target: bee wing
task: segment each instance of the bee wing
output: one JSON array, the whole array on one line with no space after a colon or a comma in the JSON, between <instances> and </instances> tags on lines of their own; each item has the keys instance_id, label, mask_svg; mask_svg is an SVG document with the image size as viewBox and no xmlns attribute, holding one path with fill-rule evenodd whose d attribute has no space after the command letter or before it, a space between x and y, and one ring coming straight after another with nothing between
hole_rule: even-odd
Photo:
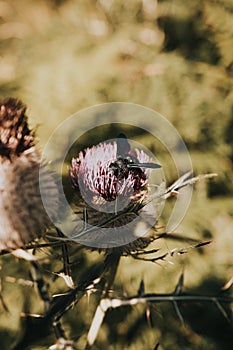
<instances>
[{"instance_id":1,"label":"bee wing","mask_svg":"<svg viewBox=\"0 0 233 350\"><path fill-rule=\"evenodd\" d=\"M117 141L117 155L118 159L120 157L125 158L128 156L129 156L130 149L130 145L125 134L124 133L120 133L118 136ZM154 163L150 162L146 163L137 163L131 162L133 163L128 164L128 168L136 168L140 167L154 169L161 168L161 165Z\"/></svg>"},{"instance_id":2,"label":"bee wing","mask_svg":"<svg viewBox=\"0 0 233 350\"><path fill-rule=\"evenodd\" d=\"M129 167L132 168L140 167L154 169L161 168L161 165L160 164L152 163L133 163L129 164Z\"/></svg>"},{"instance_id":3,"label":"bee wing","mask_svg":"<svg viewBox=\"0 0 233 350\"><path fill-rule=\"evenodd\" d=\"M120 133L118 136L117 141L117 157L123 157L123 158L127 156L130 150L130 146L128 142L127 138L124 133Z\"/></svg>"}]
</instances>

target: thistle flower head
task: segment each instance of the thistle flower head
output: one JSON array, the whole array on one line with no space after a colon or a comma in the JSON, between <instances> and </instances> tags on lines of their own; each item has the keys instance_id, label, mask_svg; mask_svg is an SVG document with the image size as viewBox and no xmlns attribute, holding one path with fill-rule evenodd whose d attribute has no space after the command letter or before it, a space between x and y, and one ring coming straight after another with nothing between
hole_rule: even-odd
<instances>
[{"instance_id":1,"label":"thistle flower head","mask_svg":"<svg viewBox=\"0 0 233 350\"><path fill-rule=\"evenodd\" d=\"M116 215L116 220L109 220L108 224L102 226L113 229L113 236L117 230L117 239L119 239L119 229L123 228L127 224L131 222L137 215L137 213L127 212L127 209L140 202L148 195L148 175L149 169L138 166L131 167L131 163L147 163L151 162L150 157L142 150L134 148L129 151L126 157L119 157L117 153L117 142L107 143L105 142L87 149L83 152L80 152L77 159L73 158L69 172L74 187L79 195L82 199L82 205L85 209L88 219L88 223L99 226L101 222L107 220L120 212L125 211L120 217ZM130 232L131 238L126 238L127 245L122 238L120 240L123 243L117 244L125 247L121 248L122 252L133 250L149 244L150 239L142 237L138 238ZM132 243L128 243L128 241L136 241ZM97 234L101 234L100 230Z\"/></svg>"},{"instance_id":2,"label":"thistle flower head","mask_svg":"<svg viewBox=\"0 0 233 350\"><path fill-rule=\"evenodd\" d=\"M147 176L148 170L139 168L128 168L129 163L128 159L123 159L117 160L117 147L116 142L112 143L102 143L91 148L87 148L85 152L80 152L77 159L72 158L72 166L70 170L70 176L74 186L80 190L87 200L89 204L94 206L98 205L97 209L101 210L101 206L120 198L128 203L130 201L138 200L146 194ZM135 149L130 151L129 156L136 158L139 163L145 163L150 161L149 157L143 150Z\"/></svg>"},{"instance_id":3,"label":"thistle flower head","mask_svg":"<svg viewBox=\"0 0 233 350\"><path fill-rule=\"evenodd\" d=\"M25 115L26 107L22 102L13 98L7 98L0 102L0 152L1 158L11 159L13 157L19 156L24 152L34 146L34 133L29 129L27 121L27 116Z\"/></svg>"},{"instance_id":4,"label":"thistle flower head","mask_svg":"<svg viewBox=\"0 0 233 350\"><path fill-rule=\"evenodd\" d=\"M8 98L0 102L0 190L1 194L0 199L0 251L4 249L15 249L21 247L39 237L43 235L48 227L51 226L51 222L44 209L40 195L39 180L40 155L35 146L34 134L28 126L26 113L26 106L19 100L12 98ZM51 197L51 207L54 213L58 204L57 197L58 193L54 182L50 174L44 169L42 180L44 182L48 192Z\"/></svg>"}]
</instances>

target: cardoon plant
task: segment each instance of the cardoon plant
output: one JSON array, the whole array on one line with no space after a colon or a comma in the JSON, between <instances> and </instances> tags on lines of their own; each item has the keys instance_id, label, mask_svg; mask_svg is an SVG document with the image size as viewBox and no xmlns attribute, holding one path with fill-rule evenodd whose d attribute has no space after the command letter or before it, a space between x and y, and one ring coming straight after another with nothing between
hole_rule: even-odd
<instances>
[{"instance_id":1,"label":"cardoon plant","mask_svg":"<svg viewBox=\"0 0 233 350\"><path fill-rule=\"evenodd\" d=\"M47 239L56 241L30 245L36 249L49 247L51 253L54 244L61 246L61 254L46 254L46 260L32 261L30 265L31 281L25 281L25 286L37 286L38 293L44 306L44 314L28 313L23 309L20 315L24 317L24 332L15 349L26 349L40 342L51 334L51 329L54 329L54 343L49 349L68 349L84 348L81 333L85 333L85 349L90 349L96 341L107 311L125 306L133 306L141 303L147 305L146 313L149 320L151 304L171 301L179 318L183 323L183 317L179 308L181 303L203 302L214 303L227 320L227 313L220 303L232 304L233 298L223 294L211 295L195 295L184 292L183 282L184 278L182 273L173 292L164 294L153 292L147 293L143 279L135 295L122 295L113 287L118 266L122 255L153 263L159 260L171 259L175 255L183 254L194 248L199 248L209 243L191 239L192 244L186 247L173 249L163 253L155 245L155 249L146 248L152 241L162 237L186 241L186 237L174 234L160 233L154 229L164 200L177 194L180 189L201 179L213 177L217 174L209 174L192 177L189 171L167 188L162 181L150 183L150 174L159 167L147 153L137 147L131 147L123 135L117 139L91 146L78 154L78 158L73 158L69 170L71 182L78 200L75 209L77 221L71 228L75 231L70 235L63 232L56 217L64 217L59 213L58 190L50 172L46 171L46 166L41 162L40 155L35 146L34 134L27 125L26 106L12 97L0 102L0 253L19 248L39 237L43 236L52 221L58 224L56 231L60 237L47 235ZM95 294L96 311L90 323L89 332L74 328L75 336L66 335L61 322L64 315L75 306L79 307L82 296ZM83 252L91 252L84 246L106 252L104 258L86 267L83 259ZM61 276L66 284L65 290L59 288L54 291L54 281ZM7 313L9 304L4 301L4 289L0 296L1 305ZM49 284L47 278L49 257L51 271ZM46 213L42 201L43 195L46 196ZM63 267L57 271L57 263L63 261ZM79 318L81 313L75 312L75 317ZM75 241L83 244L79 250L80 245L75 245ZM228 282L224 288L228 288L232 282ZM70 326L71 331L73 326L73 317ZM10 275L8 282L13 280Z\"/></svg>"}]
</instances>

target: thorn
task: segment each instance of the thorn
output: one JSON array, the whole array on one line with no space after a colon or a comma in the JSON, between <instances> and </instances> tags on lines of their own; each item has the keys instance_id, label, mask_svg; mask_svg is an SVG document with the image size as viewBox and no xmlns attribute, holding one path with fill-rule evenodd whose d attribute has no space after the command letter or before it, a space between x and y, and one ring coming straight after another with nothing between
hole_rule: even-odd
<instances>
[{"instance_id":1,"label":"thorn","mask_svg":"<svg viewBox=\"0 0 233 350\"><path fill-rule=\"evenodd\" d=\"M207 245L213 242L211 241L204 241L206 242L201 242L195 245L194 247L197 248Z\"/></svg>"},{"instance_id":2,"label":"thorn","mask_svg":"<svg viewBox=\"0 0 233 350\"><path fill-rule=\"evenodd\" d=\"M60 272L62 273L56 273L59 277L63 278L63 279L68 287L71 289L74 289L75 288L73 280L71 276L64 274L66 273Z\"/></svg>"},{"instance_id":3,"label":"thorn","mask_svg":"<svg viewBox=\"0 0 233 350\"><path fill-rule=\"evenodd\" d=\"M174 294L177 295L178 295L182 292L184 281L184 273L183 270L180 276L177 284L175 288Z\"/></svg>"},{"instance_id":4,"label":"thorn","mask_svg":"<svg viewBox=\"0 0 233 350\"><path fill-rule=\"evenodd\" d=\"M216 306L220 312L230 325L232 325L232 322L223 306L221 304L216 298L214 301L214 302Z\"/></svg>"},{"instance_id":5,"label":"thorn","mask_svg":"<svg viewBox=\"0 0 233 350\"><path fill-rule=\"evenodd\" d=\"M173 304L177 315L182 325L184 325L184 320L179 308L177 302L175 301L173 301Z\"/></svg>"},{"instance_id":6,"label":"thorn","mask_svg":"<svg viewBox=\"0 0 233 350\"><path fill-rule=\"evenodd\" d=\"M137 296L141 296L145 294L145 285L143 280L141 280L137 294L139 295Z\"/></svg>"},{"instance_id":7,"label":"thorn","mask_svg":"<svg viewBox=\"0 0 233 350\"><path fill-rule=\"evenodd\" d=\"M21 258L28 261L37 261L40 259L34 255L33 255L30 253L22 249L17 249L13 251L12 250L12 255L13 255L18 258Z\"/></svg>"},{"instance_id":8,"label":"thorn","mask_svg":"<svg viewBox=\"0 0 233 350\"><path fill-rule=\"evenodd\" d=\"M221 289L222 291L226 291L226 290L230 289L230 288L233 284L233 275L230 280L225 283L225 284Z\"/></svg>"},{"instance_id":9,"label":"thorn","mask_svg":"<svg viewBox=\"0 0 233 350\"><path fill-rule=\"evenodd\" d=\"M152 328L151 312L150 308L149 303L147 303L146 312L146 318L149 326Z\"/></svg>"},{"instance_id":10,"label":"thorn","mask_svg":"<svg viewBox=\"0 0 233 350\"><path fill-rule=\"evenodd\" d=\"M90 298L92 291L93 290L88 290L86 291L87 297L87 303L89 307L90 304Z\"/></svg>"}]
</instances>

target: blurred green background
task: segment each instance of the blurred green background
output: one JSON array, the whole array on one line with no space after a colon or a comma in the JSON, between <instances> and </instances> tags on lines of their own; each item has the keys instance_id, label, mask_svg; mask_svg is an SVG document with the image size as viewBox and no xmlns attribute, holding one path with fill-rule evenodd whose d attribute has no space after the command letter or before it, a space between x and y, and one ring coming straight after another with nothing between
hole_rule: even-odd
<instances>
[{"instance_id":1,"label":"blurred green background","mask_svg":"<svg viewBox=\"0 0 233 350\"><path fill-rule=\"evenodd\" d=\"M151 0L19 0L1 0L0 6L0 98L8 96L18 97L27 103L31 126L36 127L41 148L45 144L52 131L67 117L81 109L96 104L116 101L137 103L153 109L165 116L177 129L185 141L191 156L195 173L216 172L219 176L208 183L202 182L197 185L188 213L176 232L200 240L212 240L212 244L199 251L193 251L157 264L134 261L130 258L123 258L116 279L115 292L131 295L136 294L141 278L145 280L146 292L168 293L174 289L180 273L184 267L186 290L214 294L232 277L233 249L232 223L233 207L232 195L233 125L233 5L231 0L166 0L161 1ZM147 323L144 305L109 312L93 349L152 349L159 340L161 350L191 349L222 350L232 349L233 340L232 329L214 305L191 304L181 305L186 326L182 327L172 305L167 304L154 305L151 314L151 325ZM36 290L22 282L29 278L29 264L8 256L1 258L2 296L10 311L7 313L0 304L0 339L1 349L13 349L23 333L24 325L19 312L41 312ZM86 331L93 315L95 297L91 296L89 305L86 298L64 317L63 324L70 336L79 338L77 342L79 350L84 348ZM95 252L84 251L80 257L80 270L85 271L86 267L102 258ZM165 251L189 244L165 240L161 240L155 245ZM46 349L56 341L53 336L32 343L30 349ZM54 292L65 290L63 282L54 286ZM169 181L174 180L177 175L171 173ZM50 271L58 269L55 262ZM143 140L151 148L150 140ZM166 212L162 218L162 224L166 219Z\"/></svg>"}]
</instances>

